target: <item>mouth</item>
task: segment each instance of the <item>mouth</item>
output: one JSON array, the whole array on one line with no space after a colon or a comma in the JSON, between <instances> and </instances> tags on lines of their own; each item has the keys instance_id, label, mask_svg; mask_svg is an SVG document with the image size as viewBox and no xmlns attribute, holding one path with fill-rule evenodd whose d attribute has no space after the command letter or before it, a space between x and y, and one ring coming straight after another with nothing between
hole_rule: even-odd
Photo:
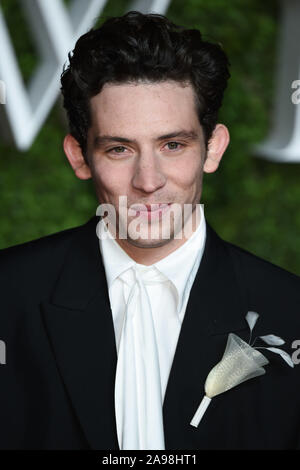
<instances>
[{"instance_id":1,"label":"mouth","mask_svg":"<svg viewBox=\"0 0 300 470\"><path fill-rule=\"evenodd\" d=\"M134 215L140 217L144 218L144 217L150 220L154 218L161 217L164 213L168 211L172 203L161 203L157 204L144 204L134 205L129 208L134 212Z\"/></svg>"}]
</instances>

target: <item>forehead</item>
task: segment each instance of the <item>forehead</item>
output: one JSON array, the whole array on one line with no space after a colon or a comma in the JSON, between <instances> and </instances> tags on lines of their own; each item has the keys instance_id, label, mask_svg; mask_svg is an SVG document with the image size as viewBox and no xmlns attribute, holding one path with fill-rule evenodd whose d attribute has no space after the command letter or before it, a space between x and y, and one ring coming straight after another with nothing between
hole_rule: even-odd
<instances>
[{"instance_id":1,"label":"forehead","mask_svg":"<svg viewBox=\"0 0 300 470\"><path fill-rule=\"evenodd\" d=\"M170 81L155 83L139 83L105 84L100 93L91 98L90 104L92 119L92 126L99 130L101 129L101 133L109 131L120 131L120 128L125 132L133 128L137 132L153 131L154 133L163 129L190 125L194 127L200 127L196 110L196 102L195 93L193 87L189 84L182 85L181 83Z\"/></svg>"}]
</instances>

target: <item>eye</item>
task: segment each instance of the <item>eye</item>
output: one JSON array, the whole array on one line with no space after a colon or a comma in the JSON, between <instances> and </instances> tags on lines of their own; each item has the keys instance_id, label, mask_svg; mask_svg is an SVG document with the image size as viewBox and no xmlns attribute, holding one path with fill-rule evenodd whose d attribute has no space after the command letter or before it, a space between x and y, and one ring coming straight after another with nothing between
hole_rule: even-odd
<instances>
[{"instance_id":1,"label":"eye","mask_svg":"<svg viewBox=\"0 0 300 470\"><path fill-rule=\"evenodd\" d=\"M184 145L179 143L180 142L173 141L171 141L166 144L169 148L169 150L180 150L183 146L184 148Z\"/></svg>"},{"instance_id":2,"label":"eye","mask_svg":"<svg viewBox=\"0 0 300 470\"><path fill-rule=\"evenodd\" d=\"M118 147L114 147L107 150L106 152L109 153L114 151L117 154L123 154L126 149L124 146L116 146Z\"/></svg>"}]
</instances>

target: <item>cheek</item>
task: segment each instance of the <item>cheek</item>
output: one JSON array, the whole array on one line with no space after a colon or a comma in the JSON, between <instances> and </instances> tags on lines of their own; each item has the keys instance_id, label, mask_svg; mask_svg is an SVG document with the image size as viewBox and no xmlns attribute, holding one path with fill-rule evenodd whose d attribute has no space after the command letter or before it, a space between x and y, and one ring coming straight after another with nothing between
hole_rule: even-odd
<instances>
[{"instance_id":1,"label":"cheek","mask_svg":"<svg viewBox=\"0 0 300 470\"><path fill-rule=\"evenodd\" d=\"M188 158L171 166L169 170L169 178L173 180L175 184L184 189L191 189L201 181L201 174L203 173L202 168L200 157L196 158Z\"/></svg>"},{"instance_id":2,"label":"cheek","mask_svg":"<svg viewBox=\"0 0 300 470\"><path fill-rule=\"evenodd\" d=\"M116 197L125 193L128 185L129 177L128 171L124 168L120 166L107 164L99 162L93 169L93 178L100 193L109 195L112 197Z\"/></svg>"}]
</instances>

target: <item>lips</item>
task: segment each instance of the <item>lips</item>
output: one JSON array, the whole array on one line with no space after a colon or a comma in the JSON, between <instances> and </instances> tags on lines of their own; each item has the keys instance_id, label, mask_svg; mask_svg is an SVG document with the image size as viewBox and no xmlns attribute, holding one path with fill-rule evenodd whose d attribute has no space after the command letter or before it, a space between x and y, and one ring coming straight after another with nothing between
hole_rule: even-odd
<instances>
[{"instance_id":1,"label":"lips","mask_svg":"<svg viewBox=\"0 0 300 470\"><path fill-rule=\"evenodd\" d=\"M142 204L130 206L132 207L130 208L138 212L145 212L143 213L149 212L153 212L167 208L171 203L157 203L153 204ZM147 210L144 209L146 208Z\"/></svg>"},{"instance_id":2,"label":"lips","mask_svg":"<svg viewBox=\"0 0 300 470\"><path fill-rule=\"evenodd\" d=\"M154 204L136 204L132 206L130 206L130 210L133 210L133 214L130 215L136 216L140 218L145 221L157 221L162 219L169 210L170 207L172 203L156 203Z\"/></svg>"}]
</instances>

